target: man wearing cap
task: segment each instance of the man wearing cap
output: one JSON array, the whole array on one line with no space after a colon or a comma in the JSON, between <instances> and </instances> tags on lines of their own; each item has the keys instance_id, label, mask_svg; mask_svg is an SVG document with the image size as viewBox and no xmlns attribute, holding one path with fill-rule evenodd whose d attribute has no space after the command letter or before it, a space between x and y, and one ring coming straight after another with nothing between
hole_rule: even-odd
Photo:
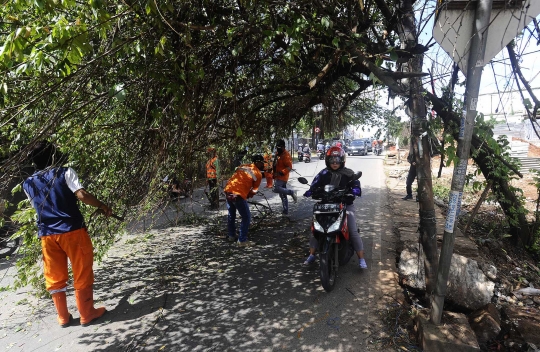
<instances>
[{"instance_id":1,"label":"man wearing cap","mask_svg":"<svg viewBox=\"0 0 540 352\"><path fill-rule=\"evenodd\" d=\"M211 209L219 209L219 189L218 185L219 167L219 161L215 147L209 147L207 150L207 154L209 159L206 165L207 182L209 189L208 197L210 204Z\"/></svg>"},{"instance_id":2,"label":"man wearing cap","mask_svg":"<svg viewBox=\"0 0 540 352\"><path fill-rule=\"evenodd\" d=\"M240 165L232 176L228 181L224 191L226 195L228 214L228 240L232 242L236 240L236 210L241 215L241 224L237 243L239 247L252 247L256 242L248 241L247 237L251 219L251 215L247 199L253 197L257 192L262 180L262 176L261 172L264 168L264 158L260 155L254 155L252 158L253 164L248 164Z\"/></svg>"},{"instance_id":3,"label":"man wearing cap","mask_svg":"<svg viewBox=\"0 0 540 352\"><path fill-rule=\"evenodd\" d=\"M283 208L282 215L288 215L288 200L287 195L291 195L295 204L297 201L297 192L286 188L289 177L289 175L292 170L292 159L290 154L285 148L285 141L281 139L276 142L276 155L274 160L273 169L274 187L273 191L279 194L282 201Z\"/></svg>"}]
</instances>

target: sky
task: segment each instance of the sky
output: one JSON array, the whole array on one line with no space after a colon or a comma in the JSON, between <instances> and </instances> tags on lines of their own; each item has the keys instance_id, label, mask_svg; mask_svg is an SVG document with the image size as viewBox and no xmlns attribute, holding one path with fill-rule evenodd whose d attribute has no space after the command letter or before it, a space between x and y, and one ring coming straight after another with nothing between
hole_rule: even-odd
<instances>
[{"instance_id":1,"label":"sky","mask_svg":"<svg viewBox=\"0 0 540 352\"><path fill-rule=\"evenodd\" d=\"M503 122L521 119L522 115L526 114L521 97L517 89L516 82L513 76L507 50L503 48L484 68L482 76L479 96L478 111ZM434 11L435 1L430 1L431 7L426 6L420 22L420 11L417 18L423 29L419 36L419 42L424 45L433 45L424 57L424 72L432 72L436 93L440 97L442 87L447 86L452 70L453 60L440 46L433 38L434 16L429 17ZM527 30L523 36L516 37L516 53L522 53L520 65L524 76L529 82L532 88L538 88L535 92L536 96L540 99L540 43L539 39L540 34L536 30L532 21L527 27L533 32L534 36ZM488 41L499 40L501 36L500 31L501 24L500 17L492 22L493 30L488 33ZM396 98L387 105L387 97L383 95L378 104L390 110L401 105L403 100ZM410 118L403 111L399 109L395 112L405 121ZM431 78L424 78L424 87L431 91ZM464 86L457 86L456 93L460 98L464 93ZM460 70L459 82L463 83L466 78ZM375 132L373 128L371 132L363 133L363 137L371 136ZM358 126L357 131L361 131L362 127L368 128L364 126ZM540 23L540 15L535 17ZM502 42L496 45L503 46ZM539 1L537 0L525 0L529 1ZM522 15L518 13L515 17ZM524 93L527 99L528 94ZM458 31L460 36L463 34Z\"/></svg>"}]
</instances>

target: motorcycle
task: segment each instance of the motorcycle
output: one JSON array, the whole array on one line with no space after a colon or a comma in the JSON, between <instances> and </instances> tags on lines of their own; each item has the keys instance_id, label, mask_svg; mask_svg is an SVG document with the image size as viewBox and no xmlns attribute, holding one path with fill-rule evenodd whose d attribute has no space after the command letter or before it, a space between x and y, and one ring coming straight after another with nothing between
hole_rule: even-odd
<instances>
[{"instance_id":1,"label":"motorcycle","mask_svg":"<svg viewBox=\"0 0 540 352\"><path fill-rule=\"evenodd\" d=\"M321 150L317 150L317 155L319 159L320 160L324 160L325 156L324 152Z\"/></svg>"},{"instance_id":2,"label":"motorcycle","mask_svg":"<svg viewBox=\"0 0 540 352\"><path fill-rule=\"evenodd\" d=\"M299 150L298 155L298 160L299 162L303 161L303 152L300 152Z\"/></svg>"},{"instance_id":3,"label":"motorcycle","mask_svg":"<svg viewBox=\"0 0 540 352\"><path fill-rule=\"evenodd\" d=\"M305 163L309 163L311 160L311 154L307 152L304 152L303 154L303 158Z\"/></svg>"},{"instance_id":4,"label":"motorcycle","mask_svg":"<svg viewBox=\"0 0 540 352\"><path fill-rule=\"evenodd\" d=\"M311 227L313 235L318 241L318 250L320 254L320 277L322 285L325 291L329 292L334 288L339 266L347 265L354 253L354 250L350 241L347 222L346 207L347 200L356 197L350 193L350 187L343 189L338 189L331 185L326 185L312 191L312 198L319 201L313 206L313 218ZM353 177L350 184L362 176L362 172L357 172ZM297 180L303 184L308 184L307 178L301 177Z\"/></svg>"}]
</instances>

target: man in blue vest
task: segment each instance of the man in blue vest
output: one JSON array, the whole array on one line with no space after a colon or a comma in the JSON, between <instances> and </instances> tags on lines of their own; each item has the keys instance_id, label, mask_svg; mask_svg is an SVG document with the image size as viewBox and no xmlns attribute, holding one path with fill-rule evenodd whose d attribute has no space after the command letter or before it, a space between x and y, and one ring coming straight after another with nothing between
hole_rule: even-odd
<instances>
[{"instance_id":1,"label":"man in blue vest","mask_svg":"<svg viewBox=\"0 0 540 352\"><path fill-rule=\"evenodd\" d=\"M77 200L98 208L107 216L112 215L112 209L84 189L80 183L77 174L72 168L57 166L59 154L54 146L47 142L38 142L29 155L38 170L23 183L24 190L37 214L38 237L41 241L44 266L43 270L46 282L46 288L50 292L57 311L57 319L60 326L65 327L69 326L73 319L67 308L66 295L68 276L68 257L72 266L75 293L77 306L80 314L80 322L82 326L87 326L107 312L105 308L94 308L93 299L93 247L85 225L83 217L77 205Z\"/></svg>"}]
</instances>

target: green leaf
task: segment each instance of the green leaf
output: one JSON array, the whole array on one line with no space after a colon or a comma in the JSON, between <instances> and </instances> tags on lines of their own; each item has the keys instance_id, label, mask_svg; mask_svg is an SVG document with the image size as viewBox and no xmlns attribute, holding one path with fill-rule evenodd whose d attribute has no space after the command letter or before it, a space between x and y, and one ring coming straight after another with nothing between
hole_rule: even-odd
<instances>
[{"instance_id":1,"label":"green leaf","mask_svg":"<svg viewBox=\"0 0 540 352\"><path fill-rule=\"evenodd\" d=\"M11 194L14 195L17 193L22 191L22 183L17 184L11 191Z\"/></svg>"},{"instance_id":2,"label":"green leaf","mask_svg":"<svg viewBox=\"0 0 540 352\"><path fill-rule=\"evenodd\" d=\"M398 56L396 52L394 51L396 50L391 50L390 53L390 58L392 61L396 61L398 60Z\"/></svg>"},{"instance_id":3,"label":"green leaf","mask_svg":"<svg viewBox=\"0 0 540 352\"><path fill-rule=\"evenodd\" d=\"M523 98L523 103L527 109L532 109L532 104L529 98L525 98L524 100Z\"/></svg>"},{"instance_id":4,"label":"green leaf","mask_svg":"<svg viewBox=\"0 0 540 352\"><path fill-rule=\"evenodd\" d=\"M233 93L230 91L226 91L228 92L223 93L223 96L228 97L226 98L230 98L233 97Z\"/></svg>"},{"instance_id":5,"label":"green leaf","mask_svg":"<svg viewBox=\"0 0 540 352\"><path fill-rule=\"evenodd\" d=\"M236 132L236 136L239 137L241 137L243 133L242 134L242 130L239 126Z\"/></svg>"},{"instance_id":6,"label":"green leaf","mask_svg":"<svg viewBox=\"0 0 540 352\"><path fill-rule=\"evenodd\" d=\"M332 44L336 47L339 47L339 39L340 38L336 37L332 40Z\"/></svg>"},{"instance_id":7,"label":"green leaf","mask_svg":"<svg viewBox=\"0 0 540 352\"><path fill-rule=\"evenodd\" d=\"M329 28L330 26L330 19L329 21L328 17L324 17L322 18L321 19L321 23L325 28Z\"/></svg>"}]
</instances>

